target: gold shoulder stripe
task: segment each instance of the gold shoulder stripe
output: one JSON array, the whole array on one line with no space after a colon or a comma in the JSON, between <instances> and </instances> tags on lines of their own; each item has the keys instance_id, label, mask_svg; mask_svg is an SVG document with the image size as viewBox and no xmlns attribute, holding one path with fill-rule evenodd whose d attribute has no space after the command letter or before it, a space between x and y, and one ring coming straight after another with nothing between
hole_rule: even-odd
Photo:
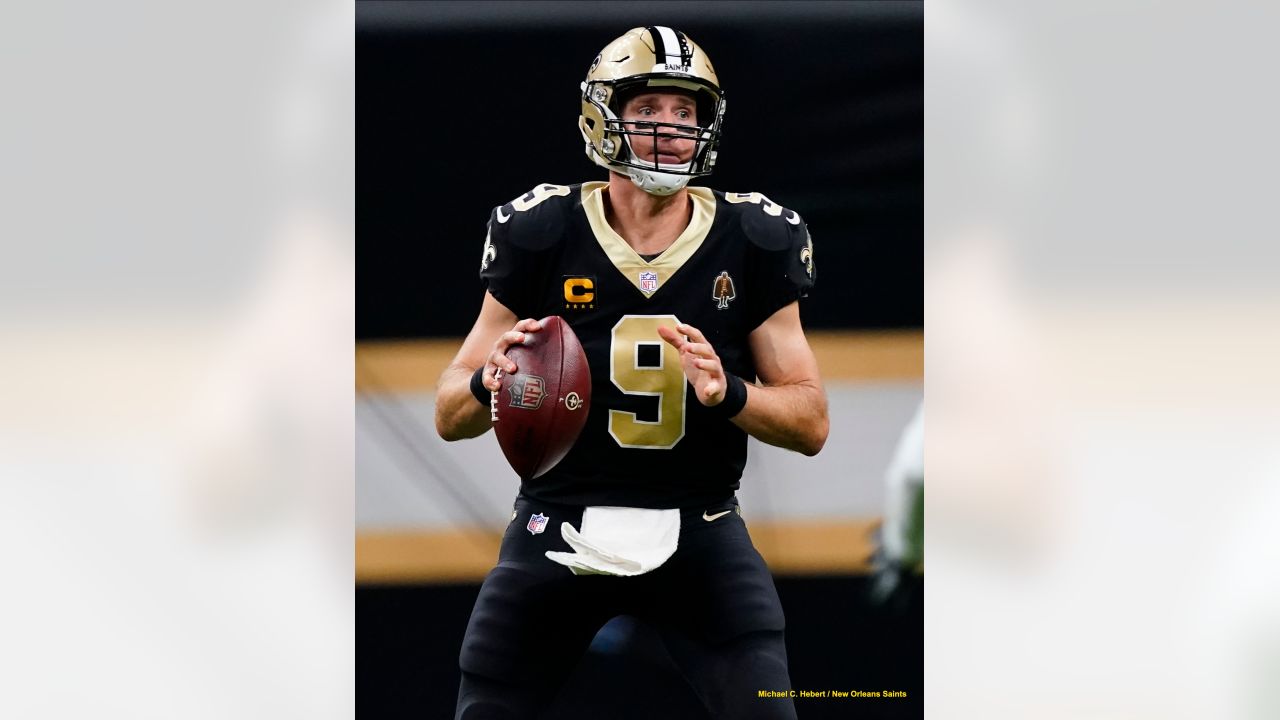
<instances>
[{"instance_id":1,"label":"gold shoulder stripe","mask_svg":"<svg viewBox=\"0 0 1280 720\"><path fill-rule=\"evenodd\" d=\"M607 222L603 204L603 192L609 184L605 182L589 182L582 185L582 204L593 232L598 242L615 267L643 294L652 295L641 288L639 273L647 271L657 274L657 290L661 289L669 280L698 249L708 234L715 216L715 197L709 189L700 187L687 188L693 203L693 215L687 228L654 262L646 262Z\"/></svg>"}]
</instances>

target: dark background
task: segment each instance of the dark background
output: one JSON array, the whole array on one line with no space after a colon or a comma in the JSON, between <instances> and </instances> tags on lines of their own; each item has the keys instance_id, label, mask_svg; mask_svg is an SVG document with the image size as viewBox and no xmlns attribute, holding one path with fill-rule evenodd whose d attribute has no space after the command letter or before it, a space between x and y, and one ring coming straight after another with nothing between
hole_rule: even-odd
<instances>
[{"instance_id":1,"label":"dark background","mask_svg":"<svg viewBox=\"0 0 1280 720\"><path fill-rule=\"evenodd\" d=\"M478 312L482 291L477 275L489 210L544 182L566 185L607 176L586 158L577 125L580 84L592 59L607 43L635 25L667 24L687 32L711 57L726 94L725 134L715 174L693 182L728 191L762 193L805 217L814 240L820 279L801 313L808 328L920 328L923 314L923 5L908 2L780 3L505 3L359 2L356 27L357 339L464 336Z\"/></svg>"},{"instance_id":2,"label":"dark background","mask_svg":"<svg viewBox=\"0 0 1280 720\"><path fill-rule=\"evenodd\" d=\"M726 94L725 136L714 176L696 181L724 191L760 192L805 217L814 239L819 283L800 309L807 328L921 328L923 317L923 9L918 2L545 2L365 2L356 3L357 340L463 335L468 331L483 296L477 273L489 210L544 182L568 184L607 177L585 157L577 127L579 84L599 49L631 27L661 23L687 32L712 58ZM787 617L791 678L796 689L906 690L908 700L796 700L800 717L922 718L922 582L918 577L889 603L872 600L870 577L776 578ZM357 588L357 716L364 718L451 718L458 682L457 655L478 584L366 585ZM691 693L644 630L620 620L605 628L552 713L554 717L699 718Z\"/></svg>"}]
</instances>

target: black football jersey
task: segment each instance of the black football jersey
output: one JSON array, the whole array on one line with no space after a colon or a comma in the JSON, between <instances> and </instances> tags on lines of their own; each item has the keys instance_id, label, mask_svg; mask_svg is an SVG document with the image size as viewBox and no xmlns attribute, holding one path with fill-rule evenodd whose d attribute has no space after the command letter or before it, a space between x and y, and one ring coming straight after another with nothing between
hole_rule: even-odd
<instances>
[{"instance_id":1,"label":"black football jersey","mask_svg":"<svg viewBox=\"0 0 1280 720\"><path fill-rule=\"evenodd\" d=\"M725 193L691 186L693 215L689 226L666 251L646 262L606 222L603 195L607 182L568 186L544 184L491 212L480 272L489 293L520 318L559 315L574 329L584 349L592 375L592 399L586 426L572 450L555 468L537 479L523 479L523 493L548 502L654 508L686 507L722 500L737 490L746 459L747 433L701 404L684 376L677 351L661 339L656 328L683 322L702 330L728 370L750 382L757 377L747 336L774 312L805 295L814 282L813 247L801 217L756 193Z\"/></svg>"}]
</instances>

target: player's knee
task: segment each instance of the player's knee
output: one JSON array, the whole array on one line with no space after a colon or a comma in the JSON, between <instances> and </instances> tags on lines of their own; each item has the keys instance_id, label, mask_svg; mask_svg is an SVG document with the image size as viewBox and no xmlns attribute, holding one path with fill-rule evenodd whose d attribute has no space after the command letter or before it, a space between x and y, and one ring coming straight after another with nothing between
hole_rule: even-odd
<instances>
[{"instance_id":1,"label":"player's knee","mask_svg":"<svg viewBox=\"0 0 1280 720\"><path fill-rule=\"evenodd\" d=\"M459 703L454 720L523 720L529 716L519 713L504 702L490 698L488 699L474 699Z\"/></svg>"},{"instance_id":2,"label":"player's knee","mask_svg":"<svg viewBox=\"0 0 1280 720\"><path fill-rule=\"evenodd\" d=\"M460 700L454 720L506 720L517 717L509 713L508 709L493 701L477 700L464 702Z\"/></svg>"},{"instance_id":3,"label":"player's knee","mask_svg":"<svg viewBox=\"0 0 1280 720\"><path fill-rule=\"evenodd\" d=\"M708 708L715 717L733 717L775 719L792 719L796 717L794 703L786 694L791 688L783 633L779 631L749 633L736 639L722 648L722 656L729 659L723 667L723 681L708 697Z\"/></svg>"},{"instance_id":4,"label":"player's knee","mask_svg":"<svg viewBox=\"0 0 1280 720\"><path fill-rule=\"evenodd\" d=\"M741 638L735 644L737 648L736 657L740 658L741 666L740 670L744 675L770 682L790 682L784 636L781 631L754 632Z\"/></svg>"},{"instance_id":5,"label":"player's knee","mask_svg":"<svg viewBox=\"0 0 1280 720\"><path fill-rule=\"evenodd\" d=\"M522 689L464 671L460 687L455 715L455 720L511 720L530 717L537 703Z\"/></svg>"}]
</instances>

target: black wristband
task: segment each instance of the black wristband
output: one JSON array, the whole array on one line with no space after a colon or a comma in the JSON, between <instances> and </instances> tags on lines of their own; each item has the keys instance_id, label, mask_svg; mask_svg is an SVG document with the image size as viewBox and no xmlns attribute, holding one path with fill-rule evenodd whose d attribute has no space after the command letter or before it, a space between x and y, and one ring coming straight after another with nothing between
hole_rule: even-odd
<instances>
[{"instance_id":1,"label":"black wristband","mask_svg":"<svg viewBox=\"0 0 1280 720\"><path fill-rule=\"evenodd\" d=\"M484 366L480 366L473 374L470 381L470 388L471 392L478 402L487 407L491 405L491 391L483 385Z\"/></svg>"},{"instance_id":2,"label":"black wristband","mask_svg":"<svg viewBox=\"0 0 1280 720\"><path fill-rule=\"evenodd\" d=\"M710 408L717 416L727 419L733 418L743 410L747 401L747 392L745 380L731 373L725 372L726 386L723 400L718 404Z\"/></svg>"}]
</instances>

